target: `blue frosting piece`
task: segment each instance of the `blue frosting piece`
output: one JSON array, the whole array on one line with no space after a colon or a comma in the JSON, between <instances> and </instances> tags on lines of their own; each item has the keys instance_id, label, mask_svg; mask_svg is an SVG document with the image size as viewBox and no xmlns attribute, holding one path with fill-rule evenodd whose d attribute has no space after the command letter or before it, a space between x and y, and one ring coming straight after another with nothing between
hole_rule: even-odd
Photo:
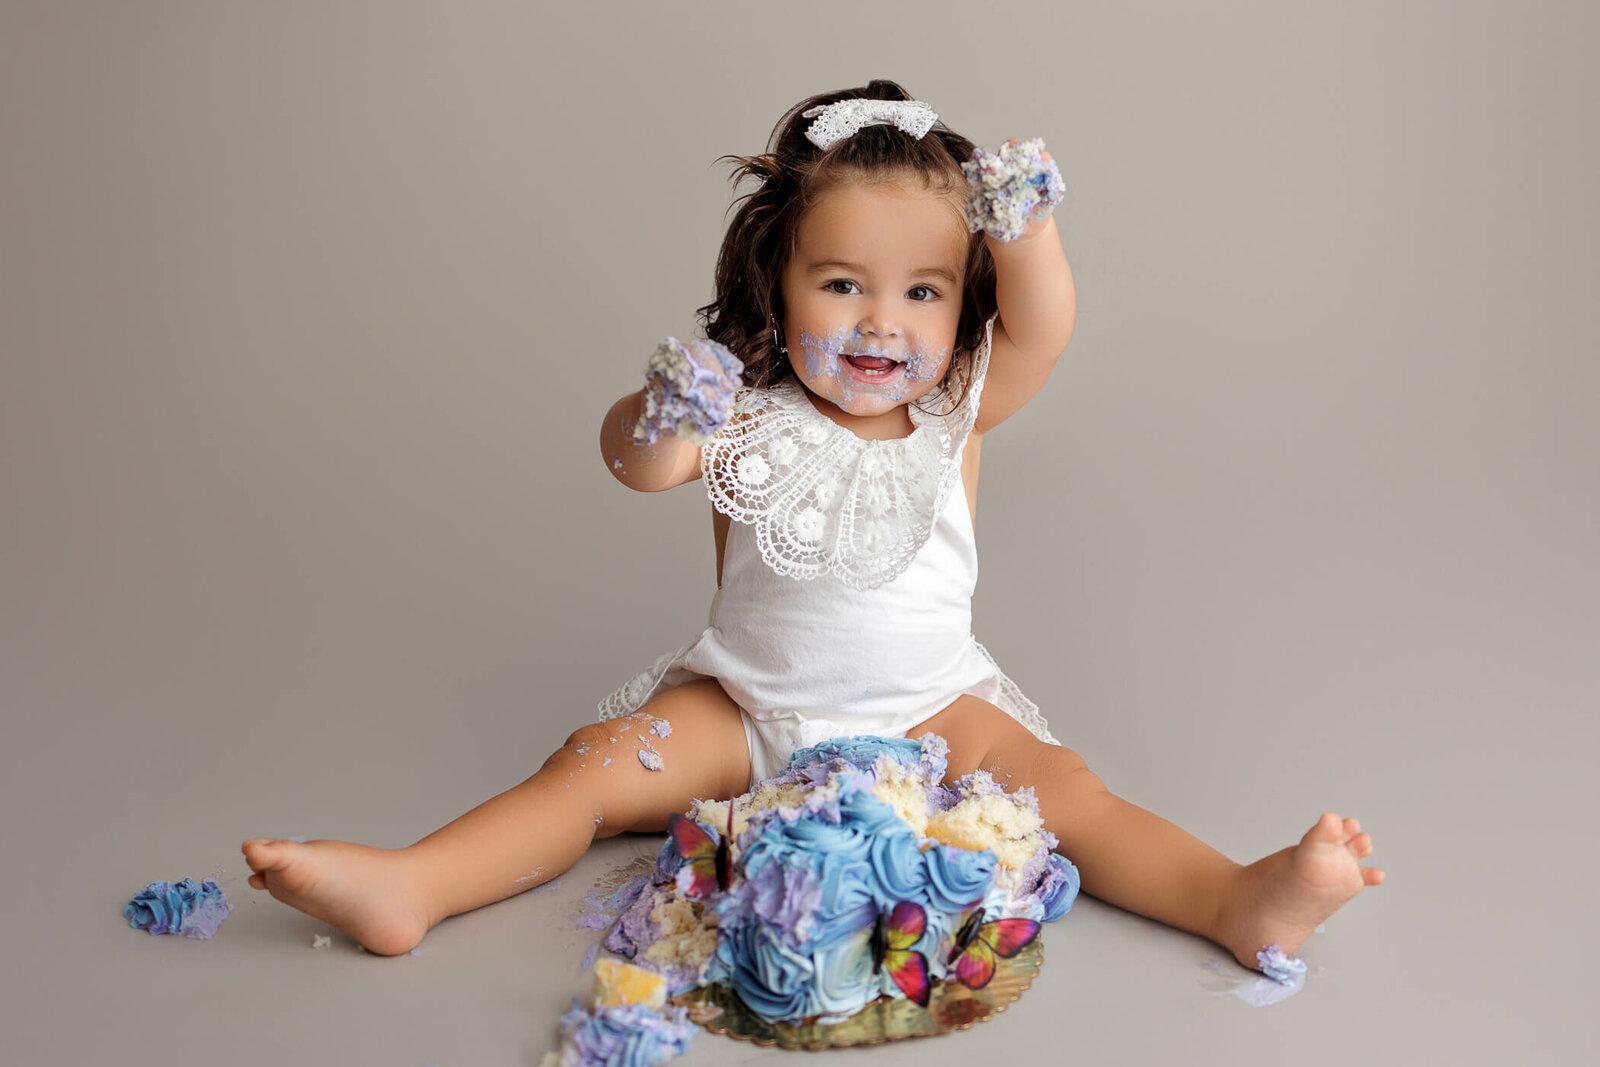
<instances>
[{"instance_id":1,"label":"blue frosting piece","mask_svg":"<svg viewBox=\"0 0 1600 1067\"><path fill-rule=\"evenodd\" d=\"M867 926L825 948L808 947L800 950L787 943L783 932L765 923L749 923L721 936L713 966L753 1012L770 1021L825 1016L844 1016L854 1013L885 990L879 977L872 974L871 922Z\"/></svg>"},{"instance_id":2,"label":"blue frosting piece","mask_svg":"<svg viewBox=\"0 0 1600 1067\"><path fill-rule=\"evenodd\" d=\"M661 1014L637 1004L600 1009L590 1014L576 999L560 1022L565 1053L576 1053L577 1063L610 1067L649 1067L688 1051L695 1029L683 1008L669 1007ZM574 1062L569 1054L561 1060L565 1064Z\"/></svg>"},{"instance_id":3,"label":"blue frosting piece","mask_svg":"<svg viewBox=\"0 0 1600 1067\"><path fill-rule=\"evenodd\" d=\"M889 806L847 781L842 783L839 796L809 817L771 818L744 848L739 859L746 880L732 888L718 903L719 928L776 914L771 897L780 887L804 892L804 907L791 907L786 910L798 919L785 935L792 944L807 944L819 950L873 923L885 895L873 879L870 857L874 842L881 837L912 836L909 828Z\"/></svg>"},{"instance_id":4,"label":"blue frosting piece","mask_svg":"<svg viewBox=\"0 0 1600 1067\"><path fill-rule=\"evenodd\" d=\"M991 884L998 862L993 853L987 850L971 850L941 844L929 848L923 855L929 875L929 890L925 902L938 909L957 910L968 907L983 898Z\"/></svg>"},{"instance_id":5,"label":"blue frosting piece","mask_svg":"<svg viewBox=\"0 0 1600 1067\"><path fill-rule=\"evenodd\" d=\"M1070 910L1080 890L1080 879L1078 870L1069 860L1057 853L1051 853L1047 861L1047 867L1038 889L1044 913L1042 921L1054 921Z\"/></svg>"},{"instance_id":6,"label":"blue frosting piece","mask_svg":"<svg viewBox=\"0 0 1600 1067\"><path fill-rule=\"evenodd\" d=\"M125 906L124 915L134 928L146 930L153 935L178 934L197 939L210 939L231 910L221 889L214 880L207 879L200 883L187 878L173 884L163 881L152 882Z\"/></svg>"},{"instance_id":7,"label":"blue frosting piece","mask_svg":"<svg viewBox=\"0 0 1600 1067\"><path fill-rule=\"evenodd\" d=\"M915 768L922 759L922 742L906 738L888 738L865 735L859 735L832 739L798 750L791 756L789 768L793 770L815 762L841 757L862 771L871 771L879 756L887 754L908 768Z\"/></svg>"},{"instance_id":8,"label":"blue frosting piece","mask_svg":"<svg viewBox=\"0 0 1600 1067\"><path fill-rule=\"evenodd\" d=\"M1308 968L1304 960L1286 955L1279 945L1275 943L1261 949L1257 954L1258 968L1268 977L1281 984L1287 985L1292 984L1298 979L1303 980Z\"/></svg>"}]
</instances>

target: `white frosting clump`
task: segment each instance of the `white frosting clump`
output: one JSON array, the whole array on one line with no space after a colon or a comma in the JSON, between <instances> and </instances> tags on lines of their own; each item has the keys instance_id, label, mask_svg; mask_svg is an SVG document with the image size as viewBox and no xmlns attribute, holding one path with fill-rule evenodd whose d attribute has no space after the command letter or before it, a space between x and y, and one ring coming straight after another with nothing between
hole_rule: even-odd
<instances>
[{"instance_id":1,"label":"white frosting clump","mask_svg":"<svg viewBox=\"0 0 1600 1067\"><path fill-rule=\"evenodd\" d=\"M966 211L970 229L974 232L981 230L1001 241L1009 242L1020 237L1033 219L1045 217L1065 196L1065 187L1056 162L1044 158L1044 141L1038 138L1005 144L996 154L979 147L974 149L972 161L960 164L972 190Z\"/></svg>"},{"instance_id":2,"label":"white frosting clump","mask_svg":"<svg viewBox=\"0 0 1600 1067\"><path fill-rule=\"evenodd\" d=\"M695 340L685 343L668 336L650 357L646 370L647 383L644 409L632 432L636 442L652 444L671 432L695 444L709 440L730 418L735 392L742 383L743 364L725 346L711 340Z\"/></svg>"}]
</instances>

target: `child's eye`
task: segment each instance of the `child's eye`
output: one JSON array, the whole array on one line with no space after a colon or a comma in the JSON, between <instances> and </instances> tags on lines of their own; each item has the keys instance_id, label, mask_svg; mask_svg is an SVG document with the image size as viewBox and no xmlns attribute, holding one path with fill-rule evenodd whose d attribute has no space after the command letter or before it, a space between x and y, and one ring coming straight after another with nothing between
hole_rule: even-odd
<instances>
[{"instance_id":1,"label":"child's eye","mask_svg":"<svg viewBox=\"0 0 1600 1067\"><path fill-rule=\"evenodd\" d=\"M939 297L938 291L927 285L918 285L909 290L907 295L916 301L923 302L930 301ZM920 296L919 293L926 294Z\"/></svg>"},{"instance_id":2,"label":"child's eye","mask_svg":"<svg viewBox=\"0 0 1600 1067\"><path fill-rule=\"evenodd\" d=\"M825 285L825 290L842 295L851 295L853 291L859 291L854 282L844 279L834 279ZM838 286L851 287L848 289L839 290Z\"/></svg>"}]
</instances>

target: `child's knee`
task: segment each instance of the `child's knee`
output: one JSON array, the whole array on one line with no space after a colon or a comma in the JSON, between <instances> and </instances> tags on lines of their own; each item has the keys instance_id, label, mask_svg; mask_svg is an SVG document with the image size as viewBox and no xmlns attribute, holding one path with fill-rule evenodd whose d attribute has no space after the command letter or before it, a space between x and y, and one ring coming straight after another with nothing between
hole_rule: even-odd
<instances>
[{"instance_id":1,"label":"child's knee","mask_svg":"<svg viewBox=\"0 0 1600 1067\"><path fill-rule=\"evenodd\" d=\"M547 771L557 769L572 773L611 764L619 740L614 723L602 721L584 725L571 733L564 744L547 758L542 769Z\"/></svg>"},{"instance_id":2,"label":"child's knee","mask_svg":"<svg viewBox=\"0 0 1600 1067\"><path fill-rule=\"evenodd\" d=\"M561 751L571 749L580 755L587 754L586 750L597 749L600 745L609 741L614 734L615 724L608 721L597 721L580 726L569 735Z\"/></svg>"},{"instance_id":3,"label":"child's knee","mask_svg":"<svg viewBox=\"0 0 1600 1067\"><path fill-rule=\"evenodd\" d=\"M589 723L572 732L565 744L548 758L540 774L562 783L593 808L598 837L640 828L639 823L647 820L663 784L660 772L667 764L657 747L659 735L639 732L640 723L627 718Z\"/></svg>"},{"instance_id":4,"label":"child's knee","mask_svg":"<svg viewBox=\"0 0 1600 1067\"><path fill-rule=\"evenodd\" d=\"M1056 795L1086 795L1108 791L1103 781L1087 765L1081 755L1072 749L1038 740L1030 736L1017 745L1011 745L992 751L982 765L1007 790L1027 786Z\"/></svg>"},{"instance_id":5,"label":"child's knee","mask_svg":"<svg viewBox=\"0 0 1600 1067\"><path fill-rule=\"evenodd\" d=\"M1089 768L1085 760L1074 750L1041 742L1039 756L1041 778L1058 784L1074 793L1087 794L1109 792L1103 780Z\"/></svg>"}]
</instances>

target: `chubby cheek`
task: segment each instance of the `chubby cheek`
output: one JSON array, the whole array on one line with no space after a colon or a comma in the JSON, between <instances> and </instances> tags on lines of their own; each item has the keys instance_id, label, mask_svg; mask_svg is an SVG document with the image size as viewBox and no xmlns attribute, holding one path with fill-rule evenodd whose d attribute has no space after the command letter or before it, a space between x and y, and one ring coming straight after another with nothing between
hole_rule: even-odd
<instances>
[{"instance_id":1,"label":"chubby cheek","mask_svg":"<svg viewBox=\"0 0 1600 1067\"><path fill-rule=\"evenodd\" d=\"M951 349L948 344L942 347L932 347L924 344L919 336L909 354L906 373L908 381L930 385L938 382L944 377L949 363Z\"/></svg>"}]
</instances>

